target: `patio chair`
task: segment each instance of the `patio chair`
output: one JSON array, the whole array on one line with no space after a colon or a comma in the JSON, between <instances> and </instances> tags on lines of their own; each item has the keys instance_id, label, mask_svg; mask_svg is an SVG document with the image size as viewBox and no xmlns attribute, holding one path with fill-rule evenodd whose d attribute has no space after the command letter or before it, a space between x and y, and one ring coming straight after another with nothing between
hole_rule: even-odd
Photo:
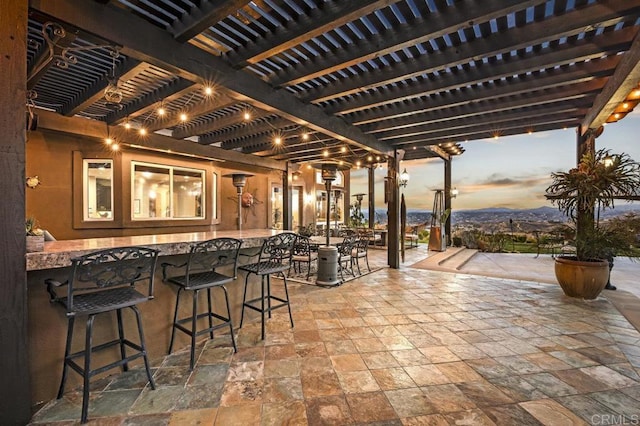
<instances>
[{"instance_id":1,"label":"patio chair","mask_svg":"<svg viewBox=\"0 0 640 426\"><path fill-rule=\"evenodd\" d=\"M296 273L296 265L298 275L302 272L301 268L302 264L307 264L307 272L306 279L309 280L311 271L312 263L318 259L318 255L317 250L313 250L315 245L310 243L310 238L299 235L298 236L294 245L290 268L288 274L289 277L291 272L291 266Z\"/></svg>"},{"instance_id":2,"label":"patio chair","mask_svg":"<svg viewBox=\"0 0 640 426\"><path fill-rule=\"evenodd\" d=\"M90 383L91 377L121 365L124 371L128 371L128 363L142 356L147 378L152 389L156 389L149 366L140 313L137 305L153 298L154 276L157 260L158 250L142 247L124 247L93 252L73 259L69 279L63 283L49 278L45 281L51 302L59 304L65 309L68 322L67 335L61 382L57 396L59 400L63 395L69 366L83 377L81 423L87 423ZM93 344L93 325L95 316L116 311L118 338L98 345ZM125 338L123 325L122 312L123 308L129 308L135 313L140 343L136 344ZM92 366L92 356L94 352L112 347L118 345L121 359L97 368ZM72 342L75 318L86 315L85 348L77 352L71 353ZM55 290L66 285L65 295L59 295ZM147 283L143 290L135 288L137 283ZM74 360L79 357L84 358L83 366ZM136 351L128 356L126 352L127 347Z\"/></svg>"},{"instance_id":3,"label":"patio chair","mask_svg":"<svg viewBox=\"0 0 640 426\"><path fill-rule=\"evenodd\" d=\"M338 254L338 265L342 281L344 281L344 272L345 270L353 276L356 277L353 268L353 260L352 253L355 248L358 237L354 236L348 236L344 238L342 243L337 244Z\"/></svg>"},{"instance_id":4,"label":"patio chair","mask_svg":"<svg viewBox=\"0 0 640 426\"><path fill-rule=\"evenodd\" d=\"M162 263L163 281L178 287L171 335L168 353L172 352L176 329L190 336L190 370L194 370L195 356L196 336L209 333L211 340L214 336L213 331L228 325L234 352L237 352L230 310L228 294L225 285L236 280L238 255L242 241L231 238L218 238L194 244L191 249L187 262L180 265ZM226 315L212 312L211 288L222 288L225 297L226 307ZM178 319L178 315L180 296L183 291L192 291L192 307L191 316ZM208 310L203 313L198 313L198 299L200 290L206 290ZM184 269L184 273L170 277L166 276L169 268L175 268ZM197 329L197 320L207 318L209 327L199 330ZM229 272L224 273L219 270L224 267L228 267ZM214 326L213 319L222 321ZM185 327L189 323L191 328Z\"/></svg>"},{"instance_id":5,"label":"patio chair","mask_svg":"<svg viewBox=\"0 0 640 426\"><path fill-rule=\"evenodd\" d=\"M361 275L361 269L359 263L360 259L364 259L366 263L367 268L369 272L371 271L368 260L368 255L369 239L365 236L359 236L356 241L355 246L352 250L351 256L353 261L356 265L358 270L358 274Z\"/></svg>"}]
</instances>

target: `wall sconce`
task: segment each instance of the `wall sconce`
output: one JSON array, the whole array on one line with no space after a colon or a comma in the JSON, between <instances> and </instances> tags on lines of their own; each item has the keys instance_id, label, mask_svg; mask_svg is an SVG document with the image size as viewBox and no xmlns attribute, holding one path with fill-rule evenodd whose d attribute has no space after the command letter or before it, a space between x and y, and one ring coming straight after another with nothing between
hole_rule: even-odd
<instances>
[{"instance_id":1,"label":"wall sconce","mask_svg":"<svg viewBox=\"0 0 640 426\"><path fill-rule=\"evenodd\" d=\"M404 188L405 187L406 187L410 179L410 176L405 168L401 174L400 177L399 185Z\"/></svg>"},{"instance_id":2,"label":"wall sconce","mask_svg":"<svg viewBox=\"0 0 640 426\"><path fill-rule=\"evenodd\" d=\"M292 173L292 179L293 181L297 181L301 175L301 173L297 171L296 171Z\"/></svg>"},{"instance_id":3,"label":"wall sconce","mask_svg":"<svg viewBox=\"0 0 640 426\"><path fill-rule=\"evenodd\" d=\"M450 194L451 198L456 198L459 193L459 192L455 186L452 190L451 188Z\"/></svg>"}]
</instances>

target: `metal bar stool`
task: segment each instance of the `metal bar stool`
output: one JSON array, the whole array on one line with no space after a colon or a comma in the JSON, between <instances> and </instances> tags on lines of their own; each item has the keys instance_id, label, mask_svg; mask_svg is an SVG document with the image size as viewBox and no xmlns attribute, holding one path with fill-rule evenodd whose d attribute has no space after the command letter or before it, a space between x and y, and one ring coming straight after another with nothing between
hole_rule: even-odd
<instances>
[{"instance_id":1,"label":"metal bar stool","mask_svg":"<svg viewBox=\"0 0 640 426\"><path fill-rule=\"evenodd\" d=\"M237 351L233 329L228 294L225 284L236 280L238 255L242 241L231 238L218 238L194 244L191 248L188 260L185 264L177 265L166 263L162 263L163 281L178 286L171 337L168 352L172 352L176 330L180 330L191 337L190 360L190 370L194 370L195 356L196 337L203 334L209 333L212 340L214 330L228 326L234 351ZM211 289L218 287L223 288L226 305L226 316L213 312L212 308ZM178 311L181 291L193 291L191 316L178 319ZM198 297L200 290L206 290L207 294L208 311L198 314ZM175 276L167 277L168 268L186 268L185 273ZM202 318L208 318L208 327L200 330L197 329L197 321ZM216 269L226 267L231 268L231 273L220 273ZM223 321L219 324L214 325L213 318ZM190 329L182 324L190 324Z\"/></svg>"},{"instance_id":2,"label":"metal bar stool","mask_svg":"<svg viewBox=\"0 0 640 426\"><path fill-rule=\"evenodd\" d=\"M297 238L297 234L290 232L284 232L268 238L263 243L257 262L240 266L239 269L247 272L244 289L243 302L243 307L241 317L240 327L242 327L244 317L245 307L261 313L262 340L265 336L265 313L267 311L270 319L272 310L282 307L287 306L288 308L291 327L294 327L287 286L287 280L284 272L289 270L294 246L295 242ZM251 273L261 277L261 296L250 300L246 300L247 294L248 280ZM284 283L285 298L278 297L271 294L271 274L277 274L281 275ZM280 303L276 305L272 305L272 299ZM258 301L260 306L255 306ZM265 301L267 305L265 308Z\"/></svg>"},{"instance_id":3,"label":"metal bar stool","mask_svg":"<svg viewBox=\"0 0 640 426\"><path fill-rule=\"evenodd\" d=\"M73 259L69 279L63 283L50 279L45 280L51 301L65 307L68 320L68 326L62 378L57 398L62 398L69 366L83 377L83 395L81 417L81 423L87 423L89 396L89 381L91 377L121 365L124 371L128 371L128 363L142 356L150 387L156 389L149 366L139 309L136 305L153 298L154 274L159 251L143 247L126 247L98 251ZM96 315L116 311L118 334L118 338L95 346L92 339L93 323ZM104 366L92 369L91 360L92 353L116 345L120 346L121 359ZM136 344L125 338L121 310L129 307L136 315L140 344ZM76 316L87 316L84 350L70 353ZM144 292L137 291L135 284L144 281L149 282ZM58 295L55 289L66 285L66 295ZM85 358L83 366L74 360L79 357ZM136 352L127 356L127 347L132 349Z\"/></svg>"}]
</instances>

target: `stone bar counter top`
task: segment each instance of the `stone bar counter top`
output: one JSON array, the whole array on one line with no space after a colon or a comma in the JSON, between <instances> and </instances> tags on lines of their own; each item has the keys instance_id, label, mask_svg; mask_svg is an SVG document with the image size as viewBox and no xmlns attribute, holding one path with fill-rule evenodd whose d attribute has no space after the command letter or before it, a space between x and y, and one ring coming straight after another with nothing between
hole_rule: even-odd
<instances>
[{"instance_id":1,"label":"stone bar counter top","mask_svg":"<svg viewBox=\"0 0 640 426\"><path fill-rule=\"evenodd\" d=\"M151 235L81 239L45 242L43 252L26 253L26 267L27 271L41 270L66 267L71 265L71 259L93 251L118 247L137 246L143 246L160 250L160 256L184 254L189 252L192 243L216 238L227 237L243 240L242 249L260 247L264 239L281 232L280 230L262 229L250 229L248 230L232 230Z\"/></svg>"}]
</instances>

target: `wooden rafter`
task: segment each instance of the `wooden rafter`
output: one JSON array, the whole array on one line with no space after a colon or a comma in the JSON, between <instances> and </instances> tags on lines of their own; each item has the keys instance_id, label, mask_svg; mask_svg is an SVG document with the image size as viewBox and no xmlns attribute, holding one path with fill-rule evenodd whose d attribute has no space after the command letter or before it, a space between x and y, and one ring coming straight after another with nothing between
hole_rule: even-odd
<instances>
[{"instance_id":1,"label":"wooden rafter","mask_svg":"<svg viewBox=\"0 0 640 426\"><path fill-rule=\"evenodd\" d=\"M492 64L480 64L463 71L456 71L455 67L451 68L451 72L441 74L438 79L421 81L422 93L427 94L460 88L491 80L499 79L542 69L597 59L606 54L615 53L629 46L637 32L638 28L630 27L621 30L583 39L571 44L566 43L555 47L551 46L536 52L529 52L518 58L511 58L507 61L502 60ZM374 73L366 73L341 80L316 90L308 91L303 100L316 103L355 94L359 92L424 74L440 68L444 62L435 62L431 55L425 55L411 61L410 63L394 65ZM473 51L462 62L476 57L481 52Z\"/></svg>"},{"instance_id":2,"label":"wooden rafter","mask_svg":"<svg viewBox=\"0 0 640 426\"><path fill-rule=\"evenodd\" d=\"M200 6L194 6L190 12L186 13L172 24L171 30L177 42L186 42L201 33L206 29L242 8L250 1L248 0L226 0L224 1L212 1L200 2Z\"/></svg>"},{"instance_id":3,"label":"wooden rafter","mask_svg":"<svg viewBox=\"0 0 640 426\"><path fill-rule=\"evenodd\" d=\"M143 95L138 97L132 102L126 105L123 109L114 111L113 114L108 115L108 120L114 120L112 121L107 121L111 124L129 116L131 119L130 112L137 112L141 110L149 111L157 106L161 100L165 99L165 97L188 88L192 87L192 83L186 80L177 78L171 81L158 89L148 92Z\"/></svg>"},{"instance_id":4,"label":"wooden rafter","mask_svg":"<svg viewBox=\"0 0 640 426\"><path fill-rule=\"evenodd\" d=\"M433 111L445 107L451 107L488 100L503 96L510 96L575 84L589 81L600 76L605 76L613 71L615 67L620 60L620 56L612 56L601 60L578 64L567 69L563 68L529 76L513 82L494 83L477 88L446 93L430 98L428 103L424 103L424 98L410 97L407 101L390 106L368 110L356 110L357 114L350 114L348 117L353 124L361 124L393 118L401 117L421 112Z\"/></svg>"},{"instance_id":5,"label":"wooden rafter","mask_svg":"<svg viewBox=\"0 0 640 426\"><path fill-rule=\"evenodd\" d=\"M80 98L74 99L73 103L65 106L62 110L62 114L66 116L72 116L82 111L99 100L104 96L104 91L109 83L109 76L105 75L102 79L98 80L81 93ZM139 62L133 58L128 58L116 67L115 75L120 77L118 79L126 80L147 69L149 64Z\"/></svg>"},{"instance_id":6,"label":"wooden rafter","mask_svg":"<svg viewBox=\"0 0 640 426\"><path fill-rule=\"evenodd\" d=\"M312 9L309 14L287 23L284 28L280 28L272 34L268 34L260 41L239 49L236 53L229 54L229 59L235 66L242 67L264 60L339 27L368 14L372 13L376 10L387 6L394 2L389 0L350 0L348 1L331 1L324 3L320 3L318 8Z\"/></svg>"},{"instance_id":7,"label":"wooden rafter","mask_svg":"<svg viewBox=\"0 0 640 426\"><path fill-rule=\"evenodd\" d=\"M227 88L237 100L249 102L258 108L273 112L296 123L377 152L391 152L390 146L379 141L371 135L367 135L340 119L329 115L316 106L305 104L291 94L283 91L274 91L267 83L252 75L234 70L224 61L188 44L184 45L174 40L171 34L120 9L91 2L78 3L71 0L32 0L31 7L60 20L82 28L121 46L123 54L151 63L158 67L172 72L183 78L199 83L214 80Z\"/></svg>"},{"instance_id":8,"label":"wooden rafter","mask_svg":"<svg viewBox=\"0 0 640 426\"><path fill-rule=\"evenodd\" d=\"M609 80L599 95L597 96L591 109L586 115L581 124L581 133L585 134L588 129L596 129L603 125L614 110L621 103L634 87L638 85L640 81L640 33L638 33L635 38L631 47L625 54L622 60Z\"/></svg>"},{"instance_id":9,"label":"wooden rafter","mask_svg":"<svg viewBox=\"0 0 640 426\"><path fill-rule=\"evenodd\" d=\"M419 43L425 43L468 26L470 21L482 22L540 3L540 0L530 0L524 1L512 0L504 1L491 0L481 2L461 2L456 6L445 8L440 13L428 13L425 19L416 18L397 28L385 31L364 41L347 46L336 51L331 51L320 57L296 67L290 67L271 80L272 84L277 86L298 84L313 78L328 74L402 49L414 46ZM423 7L428 10L425 4Z\"/></svg>"}]
</instances>

